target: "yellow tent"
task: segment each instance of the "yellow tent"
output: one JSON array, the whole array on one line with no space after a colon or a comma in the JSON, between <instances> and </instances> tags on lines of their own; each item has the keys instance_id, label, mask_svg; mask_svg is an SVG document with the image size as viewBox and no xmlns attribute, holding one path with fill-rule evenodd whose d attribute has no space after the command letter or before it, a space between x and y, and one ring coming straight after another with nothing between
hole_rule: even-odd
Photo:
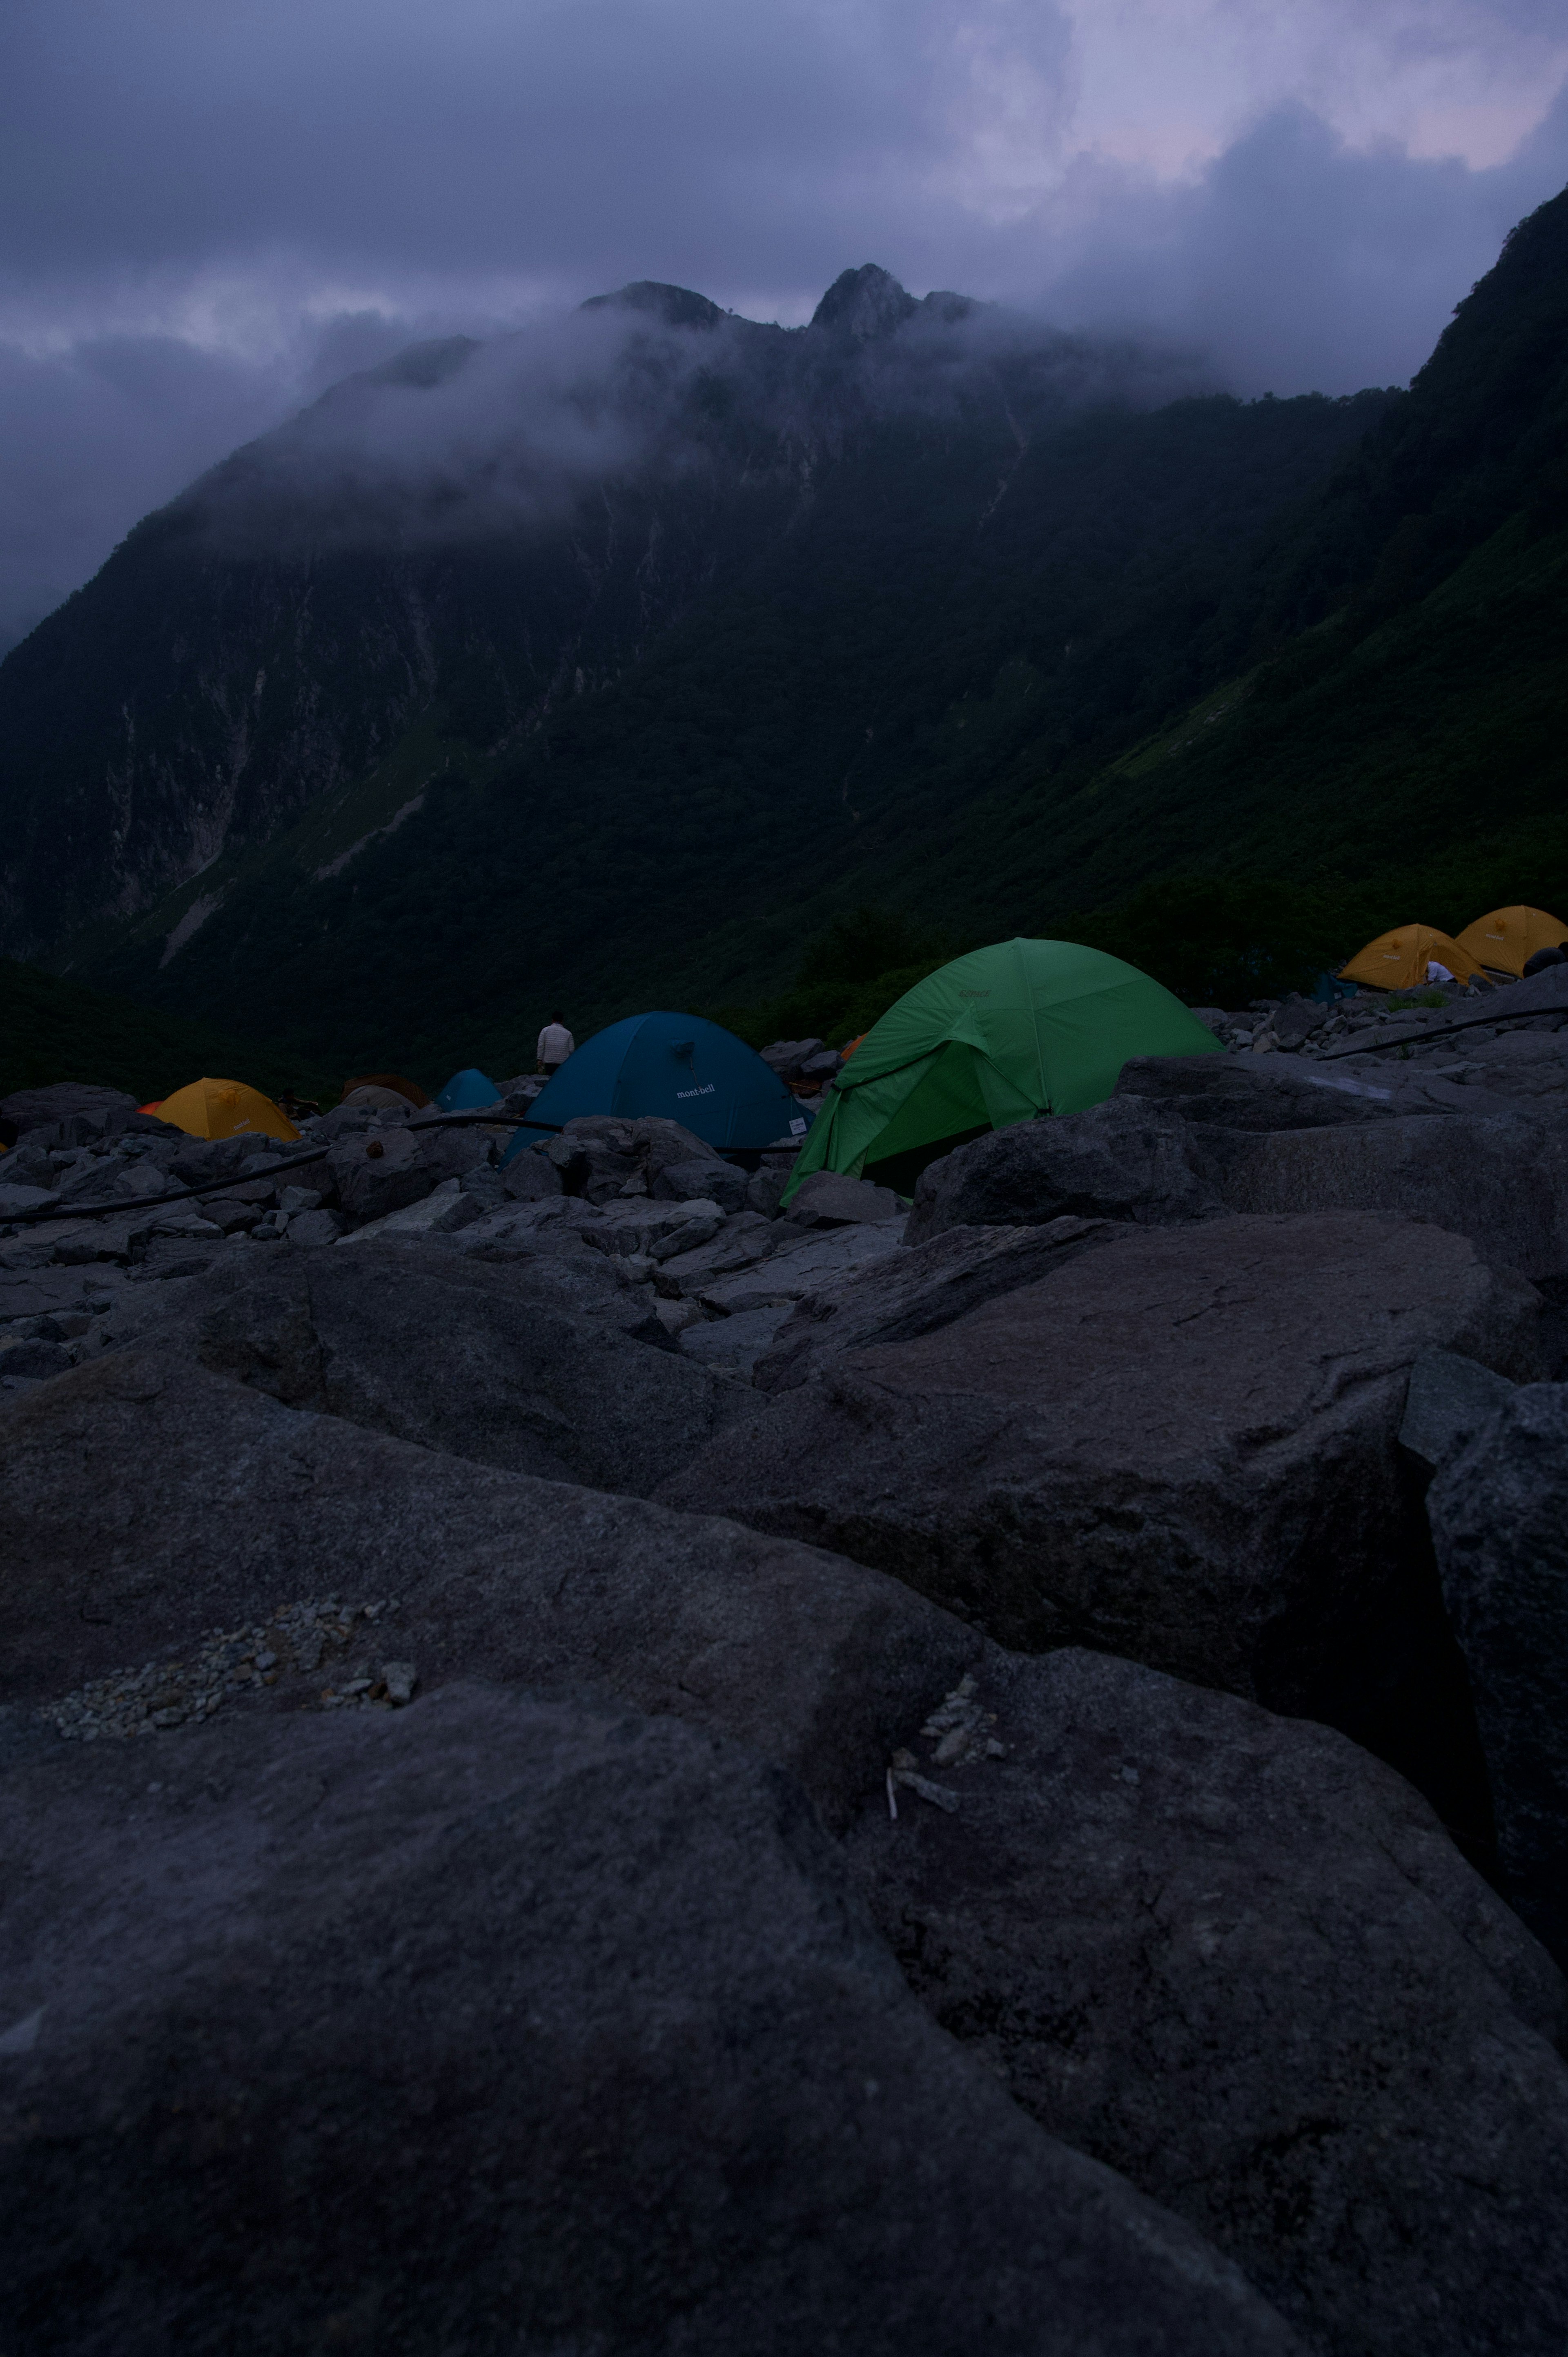
<instances>
[{"instance_id":1,"label":"yellow tent","mask_svg":"<svg viewBox=\"0 0 1568 2357\"><path fill-rule=\"evenodd\" d=\"M271 1101L252 1087L233 1081L203 1077L173 1093L158 1105L158 1118L200 1138L220 1139L253 1132L286 1142L298 1140L300 1133Z\"/></svg>"},{"instance_id":2,"label":"yellow tent","mask_svg":"<svg viewBox=\"0 0 1568 2357\"><path fill-rule=\"evenodd\" d=\"M1547 912L1523 905L1498 909L1475 920L1457 937L1459 945L1486 967L1519 977L1528 958L1543 947L1558 947L1568 941L1568 925Z\"/></svg>"},{"instance_id":3,"label":"yellow tent","mask_svg":"<svg viewBox=\"0 0 1568 2357\"><path fill-rule=\"evenodd\" d=\"M1468 980L1482 971L1477 959L1449 936L1427 926L1413 924L1395 929L1369 943L1340 971L1340 978L1373 987L1391 990L1418 988L1425 985L1427 962L1435 960L1459 980Z\"/></svg>"}]
</instances>

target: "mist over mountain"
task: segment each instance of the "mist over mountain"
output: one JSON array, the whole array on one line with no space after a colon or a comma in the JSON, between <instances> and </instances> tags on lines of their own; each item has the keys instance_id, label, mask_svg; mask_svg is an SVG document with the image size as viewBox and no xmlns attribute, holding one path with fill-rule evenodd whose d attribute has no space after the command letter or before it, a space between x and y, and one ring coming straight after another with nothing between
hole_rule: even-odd
<instances>
[{"instance_id":1,"label":"mist over mountain","mask_svg":"<svg viewBox=\"0 0 1568 2357\"><path fill-rule=\"evenodd\" d=\"M1057 335L1022 315L942 293L918 301L875 266L843 274L801 330L740 320L689 290L638 284L526 335L424 345L347 382L139 525L102 571L0 665L0 944L134 996L349 1063L520 1060L543 1005L568 997L581 1026L653 1000L729 1001L786 978L803 930L857 899L881 897L961 931L1036 930L1160 871L1278 864L1349 869L1395 856L1401 802L1435 775L1422 834L1428 849L1547 811L1562 680L1541 651L1562 610L1557 479L1568 368L1568 199L1526 222L1408 393L1244 403L1211 390L1181 355Z\"/></svg>"}]
</instances>

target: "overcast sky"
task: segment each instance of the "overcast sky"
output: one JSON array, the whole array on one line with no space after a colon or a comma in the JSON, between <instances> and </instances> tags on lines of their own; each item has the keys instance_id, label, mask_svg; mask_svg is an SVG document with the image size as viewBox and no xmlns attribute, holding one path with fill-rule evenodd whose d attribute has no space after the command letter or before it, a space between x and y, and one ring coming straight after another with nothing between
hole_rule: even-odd
<instances>
[{"instance_id":1,"label":"overcast sky","mask_svg":"<svg viewBox=\"0 0 1568 2357\"><path fill-rule=\"evenodd\" d=\"M421 334L510 325L639 276L681 282L754 317L800 321L842 267L875 259L920 294L939 285L1031 304L1061 326L1141 328L1203 348L1239 391L1345 390L1407 380L1512 222L1568 180L1568 11L1560 0L6 0L0 20L0 647L89 576L136 517L334 378Z\"/></svg>"}]
</instances>

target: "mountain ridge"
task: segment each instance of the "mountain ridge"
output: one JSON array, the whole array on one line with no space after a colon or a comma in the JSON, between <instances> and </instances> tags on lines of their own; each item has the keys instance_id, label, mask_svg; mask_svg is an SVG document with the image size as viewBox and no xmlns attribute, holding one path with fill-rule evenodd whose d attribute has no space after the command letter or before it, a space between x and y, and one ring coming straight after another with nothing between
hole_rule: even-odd
<instances>
[{"instance_id":1,"label":"mountain ridge","mask_svg":"<svg viewBox=\"0 0 1568 2357\"><path fill-rule=\"evenodd\" d=\"M254 546L151 518L94 582L0 667L0 899L9 942L124 994L253 1027L349 1063L413 1051L514 1060L542 1003L571 996L582 1026L662 995L714 1004L779 985L806 930L856 900L886 898L961 931L1042 930L1162 870L1391 862L1427 701L1448 715L1437 830L1446 839L1549 816L1561 697L1544 644L1562 608L1552 506L1568 338L1568 200L1558 199L1517 231L1408 392L1241 403L1161 374L1163 360L1087 345L946 293L917 300L874 264L841 274L806 329L738 322L703 297L644 282L589 302L555 342L470 350L433 386L346 393L337 417L369 417L392 454L380 477L318 421L233 472L309 535ZM38 751L88 660L134 677L139 745L120 835L113 762ZM432 419L483 417L496 391L531 403L528 436L495 443L489 508L429 460ZM398 521L398 544L371 549L341 535L372 493ZM1518 791L1477 773L1535 715ZM1304 809L1326 791L1348 816L1316 837ZM427 436L417 473L392 434L414 417ZM566 455L542 490L536 453L551 431ZM129 906L123 872L150 841L149 863ZM1373 676L1405 683L1380 717ZM1467 753L1456 707L1477 716Z\"/></svg>"}]
</instances>

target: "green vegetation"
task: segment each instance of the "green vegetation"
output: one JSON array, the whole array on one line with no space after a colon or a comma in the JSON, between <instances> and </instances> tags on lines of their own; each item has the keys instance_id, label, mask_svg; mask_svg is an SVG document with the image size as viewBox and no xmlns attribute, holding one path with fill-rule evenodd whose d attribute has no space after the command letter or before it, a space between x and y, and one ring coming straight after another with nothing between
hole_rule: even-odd
<instances>
[{"instance_id":1,"label":"green vegetation","mask_svg":"<svg viewBox=\"0 0 1568 2357\"><path fill-rule=\"evenodd\" d=\"M1240 1003L1305 984L1388 927L1418 918L1455 932L1488 907L1523 900L1568 913L1568 195L1521 224L1408 393L1289 401L1176 400L1153 411L969 397L949 413L822 401L804 478L741 378L703 391L714 422L702 467L607 487L557 532L467 545L301 548L296 513L268 554L218 554L184 512L154 519L0 671L7 876L54 913L53 954L126 996L290 1043L316 1069L401 1068L431 1086L467 1061L503 1076L529 1064L539 1023L560 1003L579 1035L639 1006L708 1007L749 1037L851 1038L954 949L1018 933L1080 939L1125 955L1194 1003ZM252 750L224 856L133 924L89 922L73 844L109 842L105 791L134 710L139 759L219 774L231 712L252 713ZM219 903L174 955L167 937L200 895Z\"/></svg>"},{"instance_id":2,"label":"green vegetation","mask_svg":"<svg viewBox=\"0 0 1568 2357\"><path fill-rule=\"evenodd\" d=\"M65 1081L94 1083L124 1091L145 1103L160 1100L186 1082L205 1075L242 1080L273 1096L289 1089L309 1099L326 1089L334 1101L339 1090L320 1073L274 1051L246 1045L210 1028L145 1009L12 960L0 961L0 1095Z\"/></svg>"}]
</instances>

